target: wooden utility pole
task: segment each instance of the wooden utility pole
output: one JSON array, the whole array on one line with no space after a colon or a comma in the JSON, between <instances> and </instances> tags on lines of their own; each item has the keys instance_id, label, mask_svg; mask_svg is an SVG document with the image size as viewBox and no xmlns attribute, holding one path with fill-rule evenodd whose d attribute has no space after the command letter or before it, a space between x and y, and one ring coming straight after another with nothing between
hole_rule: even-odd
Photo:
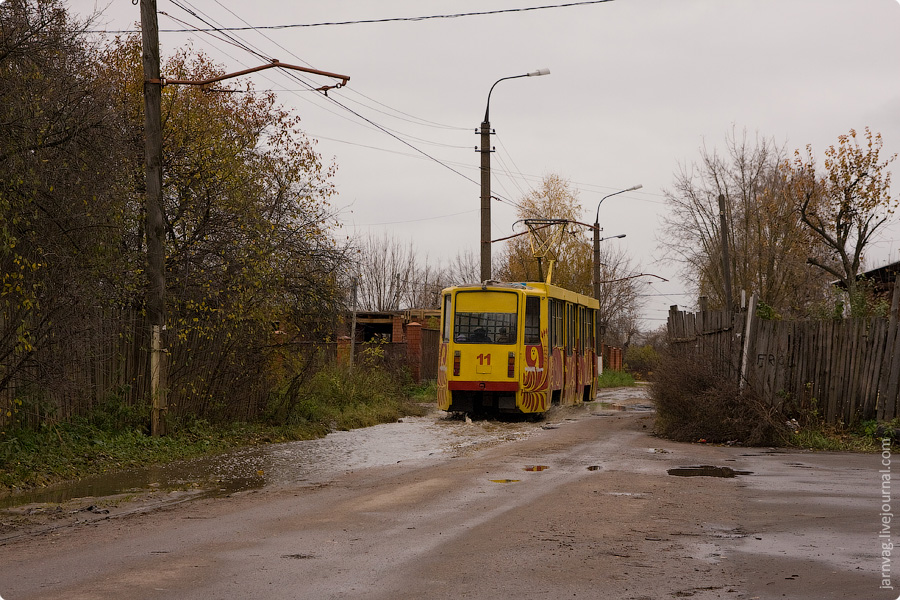
<instances>
[{"instance_id":1,"label":"wooden utility pole","mask_svg":"<svg viewBox=\"0 0 900 600\"><path fill-rule=\"evenodd\" d=\"M164 216L162 192L162 152L160 59L157 8L157 0L140 0L142 39L142 52L144 79L146 194L145 200L148 286L146 304L147 315L150 328L150 392L152 405L151 416L151 436L165 435L167 404L165 389L166 359L163 337L166 328L165 301L165 279Z\"/></svg>"},{"instance_id":2,"label":"wooden utility pole","mask_svg":"<svg viewBox=\"0 0 900 600\"><path fill-rule=\"evenodd\" d=\"M720 214L720 230L722 249L722 259L725 295L725 309L727 313L731 314L733 309L732 290L729 247L727 229L727 219L725 207L725 198L723 194L718 195L718 202Z\"/></svg>"}]
</instances>

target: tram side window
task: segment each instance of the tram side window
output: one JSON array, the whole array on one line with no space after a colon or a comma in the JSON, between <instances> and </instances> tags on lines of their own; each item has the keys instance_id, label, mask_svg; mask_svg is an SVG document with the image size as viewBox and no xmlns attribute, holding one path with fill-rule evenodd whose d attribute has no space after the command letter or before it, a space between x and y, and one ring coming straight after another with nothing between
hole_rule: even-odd
<instances>
[{"instance_id":1,"label":"tram side window","mask_svg":"<svg viewBox=\"0 0 900 600\"><path fill-rule=\"evenodd\" d=\"M589 348L594 349L596 346L596 317L597 311L593 309L588 309L588 331L587 338L589 341Z\"/></svg>"},{"instance_id":2,"label":"tram side window","mask_svg":"<svg viewBox=\"0 0 900 600\"><path fill-rule=\"evenodd\" d=\"M578 312L579 334L577 351L580 356L584 351L584 343L587 338L585 328L586 324L585 313L585 309L582 305L578 307Z\"/></svg>"},{"instance_id":3,"label":"tram side window","mask_svg":"<svg viewBox=\"0 0 900 600\"><path fill-rule=\"evenodd\" d=\"M550 299L550 338L552 347L563 347L564 322L563 317L563 304L559 301Z\"/></svg>"},{"instance_id":4,"label":"tram side window","mask_svg":"<svg viewBox=\"0 0 900 600\"><path fill-rule=\"evenodd\" d=\"M526 297L524 332L524 344L540 344L540 307L541 301L539 297L533 296Z\"/></svg>"},{"instance_id":5,"label":"tram side window","mask_svg":"<svg viewBox=\"0 0 900 600\"><path fill-rule=\"evenodd\" d=\"M566 350L568 355L571 355L574 347L574 341L576 333L575 322L575 307L571 304L567 303L566 306L567 321L566 344Z\"/></svg>"},{"instance_id":6,"label":"tram side window","mask_svg":"<svg viewBox=\"0 0 900 600\"><path fill-rule=\"evenodd\" d=\"M450 309L451 305L451 294L444 295L443 304L443 312L442 316L443 320L443 328L442 337L444 342L449 342L452 328L452 321Z\"/></svg>"}]
</instances>

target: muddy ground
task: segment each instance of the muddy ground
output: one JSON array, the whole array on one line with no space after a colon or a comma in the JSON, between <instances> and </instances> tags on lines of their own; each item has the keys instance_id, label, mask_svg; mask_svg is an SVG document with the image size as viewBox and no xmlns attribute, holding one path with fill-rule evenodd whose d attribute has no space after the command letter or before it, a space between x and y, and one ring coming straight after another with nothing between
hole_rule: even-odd
<instances>
[{"instance_id":1,"label":"muddy ground","mask_svg":"<svg viewBox=\"0 0 900 600\"><path fill-rule=\"evenodd\" d=\"M0 595L7 600L42 598L282 598L395 600L409 598L588 598L657 600L661 598L806 599L895 599L900 592L882 588L881 456L809 452L673 443L651 436L653 416L641 391L615 389L595 403L555 410L543 421L513 423L451 419L443 414L338 435L312 446L280 445L225 464L243 484L234 486L218 467L219 495L207 496L210 480L183 481L171 491L161 475L151 491L27 504L0 513ZM697 465L721 466L740 473L733 477L673 476L667 470Z\"/></svg>"}]
</instances>

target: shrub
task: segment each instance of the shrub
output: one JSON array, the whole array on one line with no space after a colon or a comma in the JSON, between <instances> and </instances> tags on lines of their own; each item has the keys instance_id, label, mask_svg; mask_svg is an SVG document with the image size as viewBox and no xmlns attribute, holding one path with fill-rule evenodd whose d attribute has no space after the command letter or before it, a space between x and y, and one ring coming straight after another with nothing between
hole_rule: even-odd
<instances>
[{"instance_id":1,"label":"shrub","mask_svg":"<svg viewBox=\"0 0 900 600\"><path fill-rule=\"evenodd\" d=\"M666 352L662 355L652 381L651 394L657 409L656 432L660 435L677 441L738 442L750 445L780 445L786 443L788 431L784 424L785 420L779 408L770 406L747 389L740 390L737 382L723 375L721 370L716 368L717 361L711 356L700 354Z\"/></svg>"},{"instance_id":2,"label":"shrub","mask_svg":"<svg viewBox=\"0 0 900 600\"><path fill-rule=\"evenodd\" d=\"M330 429L345 430L395 420L405 415L421 414L425 411L407 399L408 377L361 359L355 368L339 365L328 365L319 370L302 386L288 384L271 398L267 416L268 423L280 425L294 425L323 424Z\"/></svg>"},{"instance_id":3,"label":"shrub","mask_svg":"<svg viewBox=\"0 0 900 600\"><path fill-rule=\"evenodd\" d=\"M659 352L650 344L640 346L630 345L625 356L625 370L631 373L641 379L648 379L654 370L659 361Z\"/></svg>"}]
</instances>

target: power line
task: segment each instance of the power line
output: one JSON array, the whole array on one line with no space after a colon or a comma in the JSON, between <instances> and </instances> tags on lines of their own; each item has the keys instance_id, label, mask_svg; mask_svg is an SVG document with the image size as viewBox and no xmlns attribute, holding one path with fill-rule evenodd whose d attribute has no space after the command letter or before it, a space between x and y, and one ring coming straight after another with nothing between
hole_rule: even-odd
<instances>
[{"instance_id":1,"label":"power line","mask_svg":"<svg viewBox=\"0 0 900 600\"><path fill-rule=\"evenodd\" d=\"M421 124L434 127L455 130L468 131L472 128L469 127L462 127L444 124L418 117L391 107L372 98L364 94L353 88L347 88L348 91L363 97L383 107L420 122Z\"/></svg>"},{"instance_id":2,"label":"power line","mask_svg":"<svg viewBox=\"0 0 900 600\"><path fill-rule=\"evenodd\" d=\"M406 137L424 143L440 146L454 148L467 148L468 146L458 146L437 142L433 142L405 134L382 125L363 115L338 101L332 97L325 94L325 96L331 103L336 105L355 116L376 129L394 138L424 157L444 167L470 182L480 185L479 183L451 166L447 161L443 161L422 150L403 138ZM248 25L247 27L235 28L214 27L208 29L193 27L191 31L212 35L212 31L219 32L252 30L256 31L261 35L303 62L309 64L298 57L263 33L260 29L270 29L263 27L256 27ZM265 60L272 60L261 49L252 47L249 43L233 35L226 34L226 39L214 36L221 41L225 41ZM182 0L183 4L179 3L177 0L173 0L173 4L186 12L190 15L209 25L215 23L214 19L203 14L200 10L193 6L186 0ZM441 127L466 130L469 128L457 128L427 121L402 112L380 103L360 93L358 94L385 107L418 120L427 122ZM303 78L297 73L291 72L285 74L305 86L311 91L316 91L315 85ZM523 209L522 205L501 195L494 193L493 198L501 202L506 203L519 209ZM324 138L339 142L373 149L377 148L330 138ZM510 170L506 166L506 174L514 184L516 179ZM519 172L516 166L517 175L531 187L526 176ZM246 24L248 22L232 11L223 6L230 13ZM358 104L382 114L384 113L362 103L357 101ZM494 11L495 12L515 12L520 9L510 9L512 10ZM310 101L300 96L297 91L293 91L301 100ZM317 104L320 108L338 116L342 116L334 113ZM586 3L576 3L571 5L597 3L599 2L588 2ZM560 7L569 5L558 5L544 8ZM523 10L534 10L542 7L536 7ZM169 15L165 15L175 20L181 21ZM385 149L380 150L397 153L397 152ZM216 0L218 5L222 6L222 4ZM479 14L493 14L491 13L476 13ZM522 193L521 187L518 192ZM346 98L344 100L354 101Z\"/></svg>"},{"instance_id":3,"label":"power line","mask_svg":"<svg viewBox=\"0 0 900 600\"><path fill-rule=\"evenodd\" d=\"M413 123L437 128L457 130L468 130L468 127L461 127L443 124L418 117L391 107L372 98L352 88L347 88L349 92L358 95L387 109L409 118L405 119L378 110L359 101L354 101L359 104L377 112ZM314 66L269 36L258 28L251 26L249 22L223 4L219 0L215 0L216 3L240 21L254 30L260 35L280 49L286 52L294 58L310 67ZM295 92L298 90L282 90ZM306 91L317 91L315 90L303 90Z\"/></svg>"},{"instance_id":4,"label":"power line","mask_svg":"<svg viewBox=\"0 0 900 600\"><path fill-rule=\"evenodd\" d=\"M415 219L397 221L349 225L355 227L368 227L401 224L425 221L447 218L475 212L477 212L481 209L476 208L471 210L464 211L431 217L427 217Z\"/></svg>"},{"instance_id":5,"label":"power line","mask_svg":"<svg viewBox=\"0 0 900 600\"><path fill-rule=\"evenodd\" d=\"M272 30L365 24L376 24L394 22L417 22L438 19L451 19L478 16L484 16L511 13L517 13L553 9L568 8L606 3L613 0L586 0L586 1L558 4L474 12L430 15L411 17L393 17L377 19L371 19L325 22L300 24L291 24L260 26L225 27L204 29L203 31L229 31ZM192 29L182 29L164 30L159 32L172 33L182 33L196 31ZM124 30L122 31L107 31L102 33L127 33L135 30Z\"/></svg>"}]
</instances>

